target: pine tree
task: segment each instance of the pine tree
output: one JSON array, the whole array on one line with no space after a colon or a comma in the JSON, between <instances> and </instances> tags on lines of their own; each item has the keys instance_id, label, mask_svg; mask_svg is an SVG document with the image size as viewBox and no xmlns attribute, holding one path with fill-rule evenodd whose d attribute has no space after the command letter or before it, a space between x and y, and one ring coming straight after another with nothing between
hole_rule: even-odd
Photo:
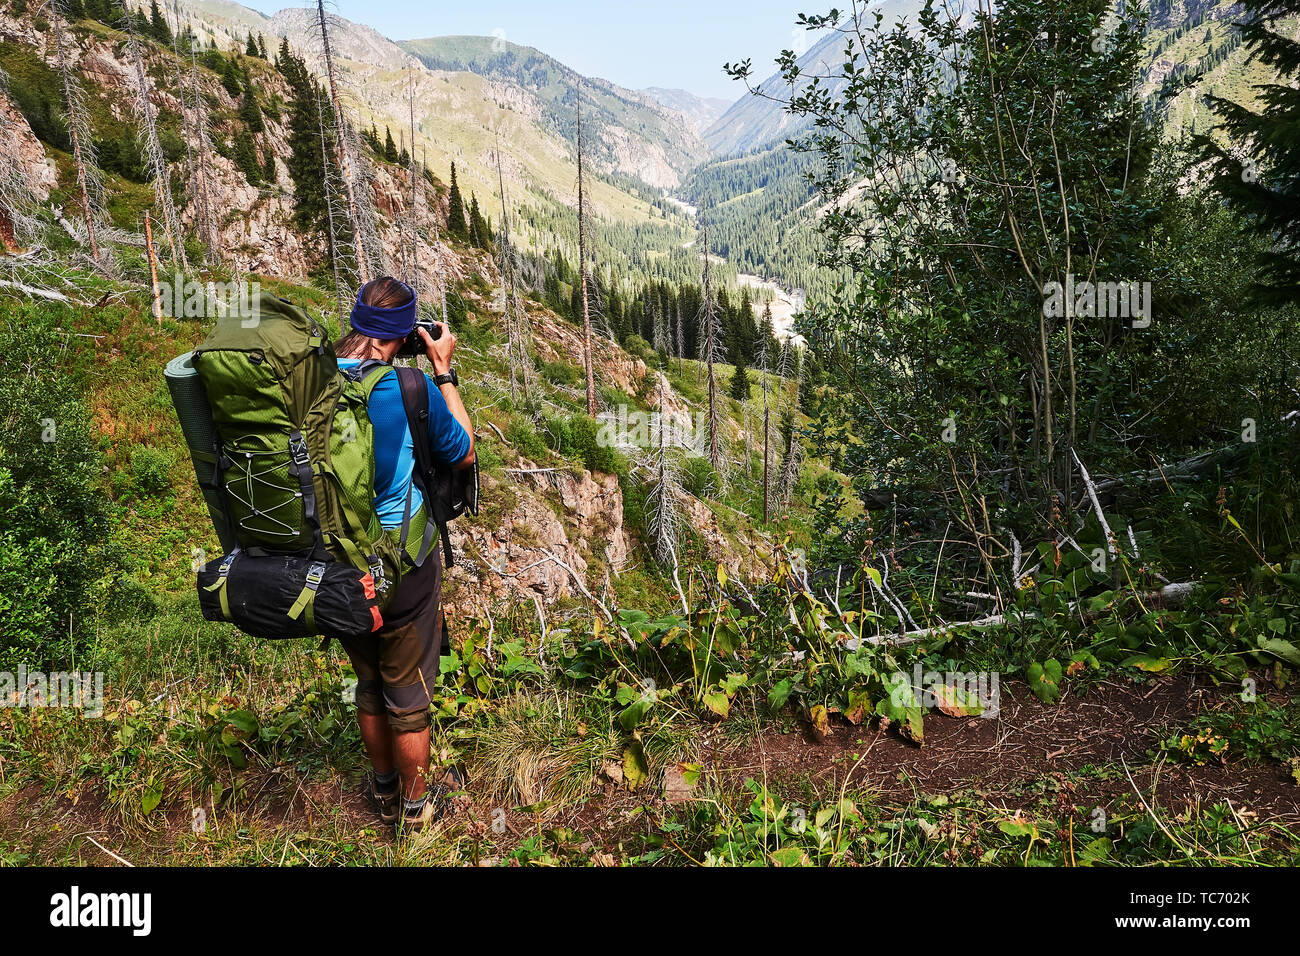
<instances>
[{"instance_id":1,"label":"pine tree","mask_svg":"<svg viewBox=\"0 0 1300 956\"><path fill-rule=\"evenodd\" d=\"M251 31L248 34L245 49L245 55L251 57L255 58L259 56L259 53L256 41Z\"/></svg>"},{"instance_id":2,"label":"pine tree","mask_svg":"<svg viewBox=\"0 0 1300 956\"><path fill-rule=\"evenodd\" d=\"M1300 301L1300 101L1293 86L1300 73L1300 43L1287 23L1300 13L1300 0L1241 0L1246 12L1240 30L1250 57L1276 72L1277 81L1254 87L1258 111L1212 95L1207 98L1231 144L1226 147L1205 136L1198 141L1213 171L1213 183L1218 192L1271 240L1269 250L1260 254L1255 297L1264 302L1287 303Z\"/></svg>"},{"instance_id":3,"label":"pine tree","mask_svg":"<svg viewBox=\"0 0 1300 956\"><path fill-rule=\"evenodd\" d=\"M225 60L222 70L222 85L232 98L241 96L242 90L238 66L233 57Z\"/></svg>"},{"instance_id":4,"label":"pine tree","mask_svg":"<svg viewBox=\"0 0 1300 956\"><path fill-rule=\"evenodd\" d=\"M482 214L476 196L472 195L469 214L471 242L477 247L490 251L492 247L491 238L491 228Z\"/></svg>"},{"instance_id":5,"label":"pine tree","mask_svg":"<svg viewBox=\"0 0 1300 956\"><path fill-rule=\"evenodd\" d=\"M392 163L396 163L399 157L397 147L391 135L391 129L386 126L385 138L382 155L385 161Z\"/></svg>"},{"instance_id":6,"label":"pine tree","mask_svg":"<svg viewBox=\"0 0 1300 956\"><path fill-rule=\"evenodd\" d=\"M729 390L730 397L741 403L748 401L751 396L751 385L743 355L738 355L735 361L735 366Z\"/></svg>"},{"instance_id":7,"label":"pine tree","mask_svg":"<svg viewBox=\"0 0 1300 956\"><path fill-rule=\"evenodd\" d=\"M154 40L162 44L170 44L172 40L172 32L168 23L161 11L156 0L151 0L148 35Z\"/></svg>"},{"instance_id":8,"label":"pine tree","mask_svg":"<svg viewBox=\"0 0 1300 956\"><path fill-rule=\"evenodd\" d=\"M258 39L258 57L264 61L268 59L267 49L264 36L259 32Z\"/></svg>"},{"instance_id":9,"label":"pine tree","mask_svg":"<svg viewBox=\"0 0 1300 956\"><path fill-rule=\"evenodd\" d=\"M258 160L255 146L250 133L246 130L241 130L234 137L233 160L235 164L245 176L250 185L260 185L262 178L262 167Z\"/></svg>"},{"instance_id":10,"label":"pine tree","mask_svg":"<svg viewBox=\"0 0 1300 956\"><path fill-rule=\"evenodd\" d=\"M466 221L463 202L458 184L455 162L451 164L448 206L448 231L451 236L463 240L468 239L468 225Z\"/></svg>"},{"instance_id":11,"label":"pine tree","mask_svg":"<svg viewBox=\"0 0 1300 956\"><path fill-rule=\"evenodd\" d=\"M264 133L265 127L262 113L250 82L244 91L239 111L239 115L251 133Z\"/></svg>"}]
</instances>

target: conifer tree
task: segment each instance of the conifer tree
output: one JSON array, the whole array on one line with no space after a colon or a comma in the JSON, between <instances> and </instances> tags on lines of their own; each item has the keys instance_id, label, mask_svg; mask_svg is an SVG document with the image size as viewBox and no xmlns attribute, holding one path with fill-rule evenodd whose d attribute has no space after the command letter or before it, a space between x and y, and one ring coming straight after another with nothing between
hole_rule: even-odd
<instances>
[{"instance_id":1,"label":"conifer tree","mask_svg":"<svg viewBox=\"0 0 1300 956\"><path fill-rule=\"evenodd\" d=\"M172 40L172 32L168 23L161 11L156 0L151 0L151 6L149 16L149 26L148 35L154 40L162 44L170 44Z\"/></svg>"},{"instance_id":2,"label":"conifer tree","mask_svg":"<svg viewBox=\"0 0 1300 956\"><path fill-rule=\"evenodd\" d=\"M458 239L464 240L468 238L468 225L466 221L463 201L458 185L456 167L454 161L451 165L448 207L448 231L450 235Z\"/></svg>"},{"instance_id":3,"label":"conifer tree","mask_svg":"<svg viewBox=\"0 0 1300 956\"><path fill-rule=\"evenodd\" d=\"M1254 87L1258 108L1249 108L1212 94L1207 98L1230 142L1225 146L1205 136L1199 142L1213 170L1213 183L1218 192L1272 240L1269 249L1259 256L1256 295L1261 302L1300 302L1300 100L1294 87L1300 76L1300 45L1290 24L1300 12L1300 0L1241 0L1245 13L1240 30L1250 57L1275 72L1277 80Z\"/></svg>"},{"instance_id":4,"label":"conifer tree","mask_svg":"<svg viewBox=\"0 0 1300 956\"><path fill-rule=\"evenodd\" d=\"M743 354L738 354L735 360L735 365L729 391L730 396L738 402L746 402L751 396L751 385L748 375L745 360Z\"/></svg>"}]
</instances>

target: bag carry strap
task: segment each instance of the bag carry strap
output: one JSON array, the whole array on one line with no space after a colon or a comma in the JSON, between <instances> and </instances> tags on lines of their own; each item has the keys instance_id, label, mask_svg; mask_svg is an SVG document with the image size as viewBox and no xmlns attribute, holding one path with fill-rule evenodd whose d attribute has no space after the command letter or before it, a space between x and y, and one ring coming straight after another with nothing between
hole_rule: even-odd
<instances>
[{"instance_id":1,"label":"bag carry strap","mask_svg":"<svg viewBox=\"0 0 1300 956\"><path fill-rule=\"evenodd\" d=\"M288 617L292 620L296 620L301 616L305 616L305 622L309 629L314 630L314 601L326 569L325 562L317 561L312 563L307 573L305 585L288 612Z\"/></svg>"},{"instance_id":2,"label":"bag carry strap","mask_svg":"<svg viewBox=\"0 0 1300 956\"><path fill-rule=\"evenodd\" d=\"M433 465L428 436L429 411L427 377L417 368L395 367L413 444L415 461L413 479L419 482L424 501L426 520L423 538L415 562L417 567L422 565L430 550L435 529L440 531L444 549L444 566L451 567L454 563L446 522L436 521L433 500Z\"/></svg>"},{"instance_id":3,"label":"bag carry strap","mask_svg":"<svg viewBox=\"0 0 1300 956\"><path fill-rule=\"evenodd\" d=\"M322 557L327 553L324 543L317 508L316 497L313 480L313 469L306 440L300 431L295 430L290 433L289 448L291 463L290 471L299 479L304 518L312 529L314 545L313 556Z\"/></svg>"},{"instance_id":4,"label":"bag carry strap","mask_svg":"<svg viewBox=\"0 0 1300 956\"><path fill-rule=\"evenodd\" d=\"M240 548L236 549L224 557L218 569L218 578L213 584L206 586L205 590L217 592L223 616L227 621L232 620L227 590L227 579L235 559L240 553Z\"/></svg>"}]
</instances>

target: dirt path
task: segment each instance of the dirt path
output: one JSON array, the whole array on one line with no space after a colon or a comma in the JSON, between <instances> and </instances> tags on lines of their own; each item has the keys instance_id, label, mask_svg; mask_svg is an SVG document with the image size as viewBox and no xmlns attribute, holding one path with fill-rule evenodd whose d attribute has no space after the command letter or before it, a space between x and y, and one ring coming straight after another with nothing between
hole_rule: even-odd
<instances>
[{"instance_id":1,"label":"dirt path","mask_svg":"<svg viewBox=\"0 0 1300 956\"><path fill-rule=\"evenodd\" d=\"M1152 760L1150 754L1163 740L1231 693L1232 688L1214 688L1185 677L1145 685L1112 681L1092 685L1081 698L1067 691L1057 706L1043 706L1022 683L1003 684L999 716L989 719L927 716L925 746L920 748L879 729L834 725L827 741L816 745L805 731L766 730L752 745L716 756L729 773L841 787L850 772L849 787L875 789L884 801L906 801L916 794L939 795L968 791L1006 808L1026 807L1041 797L1028 786L1044 777L1057 778L1071 801L1104 808L1120 794L1133 794L1134 783L1148 796L1154 787L1161 805L1176 812L1194 803L1211 804L1227 799L1285 823L1300 823L1300 788L1275 764L1240 764L1196 766ZM1099 776L1065 781L1065 776L1097 768Z\"/></svg>"},{"instance_id":2,"label":"dirt path","mask_svg":"<svg viewBox=\"0 0 1300 956\"><path fill-rule=\"evenodd\" d=\"M739 745L715 724L698 741L705 772L736 793L747 777L762 780L787 799L809 793L874 792L880 806L904 807L920 796L966 794L1007 812L1032 808L1066 817L1133 802L1136 792L1164 814L1178 814L1230 801L1233 811L1290 828L1300 826L1300 789L1278 764L1236 762L1201 766L1170 762L1153 755L1162 740L1187 727L1196 715L1222 704L1233 689L1181 677L1144 684L1111 680L1088 686L1081 694L1071 686L1057 705L1041 705L1022 683L1003 682L999 716L988 719L927 716L925 747L916 747L886 729L835 723L827 740L816 742L801 722L765 727L757 737ZM0 843L33 848L43 861L112 865L114 861L90 842L90 838L147 862L199 862L170 856L190 828L190 811L172 807L158 813L148 830L123 833L96 785L75 793L49 793L33 783L0 801ZM637 845L637 835L651 835L660 812L669 809L660 791L630 793L609 782L582 803L537 814L497 806L488 795L475 790L471 766L471 783L448 819L456 832L481 841L485 851L498 858L545 828L569 827L608 852ZM392 842L359 792L359 783L346 773L308 782L276 768L247 771L238 825L307 834L327 821L335 833L371 833L376 844ZM494 833L487 824L504 813L504 829Z\"/></svg>"}]
</instances>

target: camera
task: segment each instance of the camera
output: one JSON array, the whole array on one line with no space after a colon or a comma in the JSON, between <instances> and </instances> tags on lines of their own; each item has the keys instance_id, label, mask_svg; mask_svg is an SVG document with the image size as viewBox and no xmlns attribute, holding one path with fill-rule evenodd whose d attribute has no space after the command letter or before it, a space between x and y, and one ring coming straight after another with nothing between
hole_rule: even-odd
<instances>
[{"instance_id":1,"label":"camera","mask_svg":"<svg viewBox=\"0 0 1300 956\"><path fill-rule=\"evenodd\" d=\"M398 357L414 357L424 354L425 349L423 340L418 333L421 328L428 332L431 338L437 340L441 335L441 328L439 324L430 319L417 318L415 328L409 333L397 354Z\"/></svg>"}]
</instances>

